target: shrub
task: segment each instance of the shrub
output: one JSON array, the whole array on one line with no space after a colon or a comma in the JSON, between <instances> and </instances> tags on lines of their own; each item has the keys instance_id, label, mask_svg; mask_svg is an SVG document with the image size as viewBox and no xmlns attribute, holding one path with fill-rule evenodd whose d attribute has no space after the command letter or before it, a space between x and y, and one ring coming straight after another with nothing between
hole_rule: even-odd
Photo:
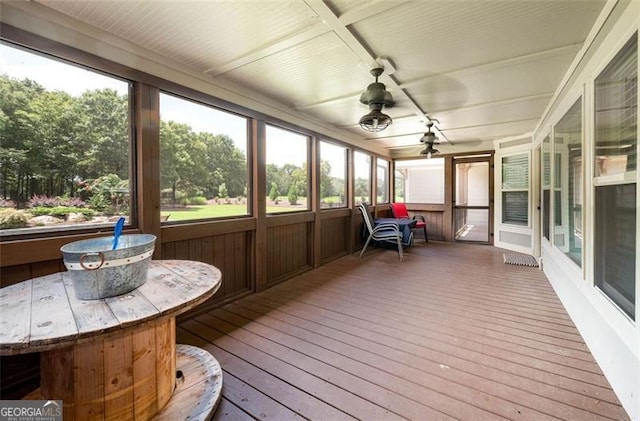
<instances>
[{"instance_id":1,"label":"shrub","mask_svg":"<svg viewBox=\"0 0 640 421\"><path fill-rule=\"evenodd\" d=\"M113 174L108 174L92 180L86 180L79 183L81 193L90 195L89 202L95 210L102 211L109 205L114 206L117 212L123 212L124 209L128 209L129 193L129 181L120 179L119 175ZM98 195L102 198L97 198Z\"/></svg>"},{"instance_id":2,"label":"shrub","mask_svg":"<svg viewBox=\"0 0 640 421\"><path fill-rule=\"evenodd\" d=\"M206 197L202 196L197 196L193 197L190 197L182 199L181 203L186 206L188 205L192 205L197 206L206 205L207 201Z\"/></svg>"},{"instance_id":3,"label":"shrub","mask_svg":"<svg viewBox=\"0 0 640 421\"><path fill-rule=\"evenodd\" d=\"M8 208L0 211L0 229L8 229L23 228L28 226L28 218L24 211Z\"/></svg>"},{"instance_id":4,"label":"shrub","mask_svg":"<svg viewBox=\"0 0 640 421\"><path fill-rule=\"evenodd\" d=\"M99 212L103 211L110 205L110 201L106 199L103 195L99 194L95 194L97 195L92 195L89 199L89 206Z\"/></svg>"},{"instance_id":5,"label":"shrub","mask_svg":"<svg viewBox=\"0 0 640 421\"><path fill-rule=\"evenodd\" d=\"M84 208L86 207L86 203L82 199L77 197L72 197L74 198L64 198L60 200L60 206L79 208Z\"/></svg>"},{"instance_id":6,"label":"shrub","mask_svg":"<svg viewBox=\"0 0 640 421\"><path fill-rule=\"evenodd\" d=\"M26 207L33 208L44 207L48 208L52 208L58 206L60 206L61 202L59 198L55 197L51 197L44 195L33 195L29 200Z\"/></svg>"},{"instance_id":7,"label":"shrub","mask_svg":"<svg viewBox=\"0 0 640 421\"><path fill-rule=\"evenodd\" d=\"M0 208L14 208L16 207L16 203L14 201L7 199L1 199L0 197Z\"/></svg>"},{"instance_id":8,"label":"shrub","mask_svg":"<svg viewBox=\"0 0 640 421\"><path fill-rule=\"evenodd\" d=\"M38 207L30 209L29 212L34 216L38 216L47 215L57 217L66 218L68 214L73 213L80 213L90 218L95 214L94 210L87 208L80 208L60 206L49 208L51 207Z\"/></svg>"}]
</instances>

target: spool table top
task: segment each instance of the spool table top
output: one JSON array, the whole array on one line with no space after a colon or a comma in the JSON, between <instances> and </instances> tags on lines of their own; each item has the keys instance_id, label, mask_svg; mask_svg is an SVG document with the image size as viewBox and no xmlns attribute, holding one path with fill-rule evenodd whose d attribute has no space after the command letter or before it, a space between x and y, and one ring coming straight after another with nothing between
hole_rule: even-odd
<instances>
[{"instance_id":1,"label":"spool table top","mask_svg":"<svg viewBox=\"0 0 640 421\"><path fill-rule=\"evenodd\" d=\"M147 282L131 292L119 296L96 300L79 300L75 298L72 282L66 271L28 280L0 289L0 355L9 355L45 351L70 346L81 340L99 335L107 334L163 317L174 317L192 308L214 295L221 283L221 273L216 267L201 262L178 260L151 260Z\"/></svg>"}]
</instances>

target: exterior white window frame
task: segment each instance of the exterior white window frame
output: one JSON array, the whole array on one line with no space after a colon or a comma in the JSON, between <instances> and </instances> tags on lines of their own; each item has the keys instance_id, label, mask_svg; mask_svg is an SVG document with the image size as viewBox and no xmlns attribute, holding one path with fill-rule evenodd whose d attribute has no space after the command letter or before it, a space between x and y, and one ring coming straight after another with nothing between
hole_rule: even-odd
<instances>
[{"instance_id":1,"label":"exterior white window frame","mask_svg":"<svg viewBox=\"0 0 640 421\"><path fill-rule=\"evenodd\" d=\"M611 2L604 10L569 72L559 87L534 135L537 146L548 133L553 141L554 133L550 130L582 93L583 97L583 170L585 175L583 189L583 261L581 269L559 249L541 235L542 268L579 330L623 405L632 419L640 419L640 405L638 398L640 391L640 323L634 322L595 286L594 275L594 205L595 186L600 185L619 184L621 180L639 184L640 172L636 170L634 174L620 174L594 180L594 109L595 79L634 34L640 31L640 3L634 2L623 3ZM636 253L636 279L640 279L640 256ZM636 309L640 296L640 283L636 283ZM640 250L640 236L636 231L636 250ZM636 211L636 227L640 226L640 214ZM550 227L550 239L554 239L553 222ZM640 195L636 196L636 209L640 206ZM555 177L552 168L551 181Z\"/></svg>"}]
</instances>

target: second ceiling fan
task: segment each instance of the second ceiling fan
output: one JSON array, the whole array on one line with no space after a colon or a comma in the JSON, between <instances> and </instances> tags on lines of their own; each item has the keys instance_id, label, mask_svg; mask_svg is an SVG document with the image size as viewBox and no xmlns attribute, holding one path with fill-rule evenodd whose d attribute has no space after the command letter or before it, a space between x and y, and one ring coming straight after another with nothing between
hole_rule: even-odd
<instances>
[{"instance_id":1,"label":"second ceiling fan","mask_svg":"<svg viewBox=\"0 0 640 421\"><path fill-rule=\"evenodd\" d=\"M420 139L421 143L425 144L425 149L419 153L422 155L424 155L428 158L430 158L434 155L438 154L440 152L434 148L434 145L439 144L437 135L431 131L433 125L433 121L430 121L426 124L428 129Z\"/></svg>"}]
</instances>

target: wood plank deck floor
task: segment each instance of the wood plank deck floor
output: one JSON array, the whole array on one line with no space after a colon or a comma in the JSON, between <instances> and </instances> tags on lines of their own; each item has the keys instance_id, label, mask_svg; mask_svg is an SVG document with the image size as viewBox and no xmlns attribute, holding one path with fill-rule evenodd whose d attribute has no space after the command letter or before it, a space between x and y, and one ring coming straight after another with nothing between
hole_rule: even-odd
<instances>
[{"instance_id":1,"label":"wood plank deck floor","mask_svg":"<svg viewBox=\"0 0 640 421\"><path fill-rule=\"evenodd\" d=\"M473 420L625 420L627 415L543 273L537 268L503 264L503 250L488 246L431 242L427 244L418 242L407 252L403 263L392 250L370 249L361 260L355 253L261 292L180 323L177 341L203 347L214 355L224 369L223 398L214 419L251 419L388 420L397 419L430 420L458 419Z\"/></svg>"}]
</instances>

